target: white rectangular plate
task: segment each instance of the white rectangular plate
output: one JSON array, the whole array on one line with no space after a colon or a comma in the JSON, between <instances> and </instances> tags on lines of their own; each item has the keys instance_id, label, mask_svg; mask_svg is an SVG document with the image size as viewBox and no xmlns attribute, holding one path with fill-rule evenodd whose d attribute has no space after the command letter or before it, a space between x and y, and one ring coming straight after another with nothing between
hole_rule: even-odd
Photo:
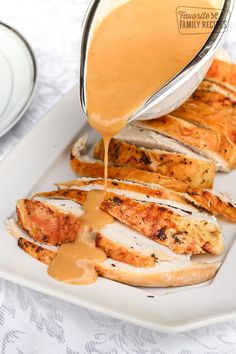
<instances>
[{"instance_id":1,"label":"white rectangular plate","mask_svg":"<svg viewBox=\"0 0 236 354\"><path fill-rule=\"evenodd\" d=\"M77 88L74 88L56 105L34 129L22 140L8 157L0 166L0 276L4 278L22 285L59 298L136 324L165 332L178 332L185 331L236 317L236 285L235 272L236 266L235 225L222 221L223 232L226 245L226 250L222 258L223 265L212 282L198 286L180 288L171 290L143 289L123 285L106 279L101 278L92 286L77 286L64 284L54 280L47 275L47 267L30 257L17 247L16 240L7 233L4 224L7 217L13 215L17 199L29 196L34 192L50 190L54 188L53 183L72 179L76 177L69 167L69 149L76 137L89 129L80 107L77 95ZM224 175L218 175L216 181L216 189L231 192L232 196L236 199L235 183L236 173ZM90 135L94 139L96 135L90 129Z\"/></svg>"}]
</instances>

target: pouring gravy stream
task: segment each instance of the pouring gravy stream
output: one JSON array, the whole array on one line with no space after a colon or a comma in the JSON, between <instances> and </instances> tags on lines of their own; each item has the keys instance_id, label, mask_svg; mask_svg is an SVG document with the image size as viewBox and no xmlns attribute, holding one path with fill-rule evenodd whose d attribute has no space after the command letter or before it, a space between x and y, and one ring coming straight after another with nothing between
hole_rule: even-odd
<instances>
[{"instance_id":1,"label":"pouring gravy stream","mask_svg":"<svg viewBox=\"0 0 236 354\"><path fill-rule=\"evenodd\" d=\"M176 10L178 6L193 6L193 0L164 0L130 0L115 9L103 19L93 32L88 48L87 59L86 97L88 118L90 125L100 133L104 142L105 153L104 164L105 168L104 173L105 186L104 191L94 190L89 192L86 203L83 207L84 213L81 218L83 222L75 242L62 245L59 249L58 254L50 264L48 272L51 276L59 280L75 284L92 284L98 277L95 268L96 263L105 261L106 257L105 253L95 245L96 234L106 225L113 222L113 218L99 208L106 194L106 185L108 165L108 150L110 139L122 130L131 115L150 97L189 63L201 49L211 33L192 36L180 34L176 17ZM214 0L198 0L195 6L209 8L213 7ZM220 2L216 1L215 9Z\"/></svg>"}]
</instances>

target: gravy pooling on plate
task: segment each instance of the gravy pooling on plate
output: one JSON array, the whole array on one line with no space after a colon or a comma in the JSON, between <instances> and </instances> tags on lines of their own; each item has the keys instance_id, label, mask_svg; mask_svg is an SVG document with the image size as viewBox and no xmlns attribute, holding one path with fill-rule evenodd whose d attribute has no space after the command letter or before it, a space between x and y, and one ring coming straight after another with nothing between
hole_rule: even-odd
<instances>
[{"instance_id":1,"label":"gravy pooling on plate","mask_svg":"<svg viewBox=\"0 0 236 354\"><path fill-rule=\"evenodd\" d=\"M91 37L87 53L86 80L86 95L87 113L90 125L100 133L104 141L105 153L104 163L105 167L104 176L106 189L108 158L108 150L110 139L122 130L131 115L150 97L187 65L194 58L204 45L210 34L184 35L179 33L176 15L177 6L193 6L195 2L188 0L131 0L124 2L105 17L95 29ZM106 254L95 246L96 232L107 223L112 223L113 219L101 211L99 207L106 193L102 190L89 192L82 217L85 227L79 231L77 239L74 243L61 246L58 256L52 262L49 267L49 274L57 279L76 284L90 284L96 280L95 262L106 260ZM214 0L197 0L196 7L211 8L214 4ZM91 226L93 231L89 230L86 226ZM215 9L220 0L217 1Z\"/></svg>"},{"instance_id":2,"label":"gravy pooling on plate","mask_svg":"<svg viewBox=\"0 0 236 354\"><path fill-rule=\"evenodd\" d=\"M103 262L107 259L105 252L96 246L96 234L106 225L115 222L112 216L100 209L100 205L105 197L106 192L102 190L91 190L88 194L87 198L83 206L84 213L80 218L82 222L81 226L80 226L76 240L72 243L65 243L60 246L57 256L52 260L48 268L48 274L58 280L73 284L87 285L95 282L97 278L97 273L95 269L95 264L99 262Z\"/></svg>"}]
</instances>

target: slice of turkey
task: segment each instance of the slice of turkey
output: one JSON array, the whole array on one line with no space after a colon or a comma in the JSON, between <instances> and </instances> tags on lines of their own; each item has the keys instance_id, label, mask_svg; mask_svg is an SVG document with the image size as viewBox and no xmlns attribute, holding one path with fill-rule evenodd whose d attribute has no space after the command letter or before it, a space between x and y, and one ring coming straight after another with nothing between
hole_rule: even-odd
<instances>
[{"instance_id":1,"label":"slice of turkey","mask_svg":"<svg viewBox=\"0 0 236 354\"><path fill-rule=\"evenodd\" d=\"M201 89L209 91L218 93L234 101L236 100L236 91L235 93L231 91L227 90L228 89L210 80L203 80L203 81L200 86L201 88Z\"/></svg>"},{"instance_id":2,"label":"slice of turkey","mask_svg":"<svg viewBox=\"0 0 236 354\"><path fill-rule=\"evenodd\" d=\"M177 140L173 139L150 130L133 125L127 125L119 134L114 137L125 142L136 145L150 149L156 149L183 154L198 159L206 161L206 158L196 153L192 150Z\"/></svg>"},{"instance_id":3,"label":"slice of turkey","mask_svg":"<svg viewBox=\"0 0 236 354\"><path fill-rule=\"evenodd\" d=\"M174 152L170 152L157 149L149 149L135 145L116 139L111 139L109 146L109 161L117 166L121 166L143 170L161 174L190 184L193 187L212 188L216 170L215 164L209 160L202 160L188 156L187 155ZM104 160L104 146L102 140L95 145L94 152L94 157L101 160Z\"/></svg>"},{"instance_id":4,"label":"slice of turkey","mask_svg":"<svg viewBox=\"0 0 236 354\"><path fill-rule=\"evenodd\" d=\"M130 265L108 259L103 263L97 264L96 269L99 275L103 277L108 278L115 281L134 286L153 287L172 287L197 284L213 278L221 263L207 263L185 262L163 262L158 264L152 268L138 268Z\"/></svg>"},{"instance_id":5,"label":"slice of turkey","mask_svg":"<svg viewBox=\"0 0 236 354\"><path fill-rule=\"evenodd\" d=\"M71 149L70 162L72 170L79 176L87 177L102 178L104 177L104 166L103 162L96 160L91 157L92 151L88 147L88 135L84 134L75 142ZM167 189L172 187L177 191L182 191L186 190L187 184L176 180L175 178L165 176L160 174L133 168L114 166L109 164L108 169L108 174L110 178L121 180L134 181L151 184L158 184L160 180L162 185L162 182Z\"/></svg>"},{"instance_id":6,"label":"slice of turkey","mask_svg":"<svg viewBox=\"0 0 236 354\"><path fill-rule=\"evenodd\" d=\"M219 166L221 171L228 172L235 168L236 164L236 147L225 135L207 128L200 127L178 118L169 115L160 118L148 121L141 121L133 123L136 126L147 129L177 140L199 154L215 162Z\"/></svg>"},{"instance_id":7,"label":"slice of turkey","mask_svg":"<svg viewBox=\"0 0 236 354\"><path fill-rule=\"evenodd\" d=\"M205 81L204 81L186 101L179 107L175 111L171 112L171 116L186 120L200 127L204 127L225 135L225 136L232 144L236 145L236 100L229 97L229 95L226 96L223 92L218 91L225 91L218 86Z\"/></svg>"},{"instance_id":8,"label":"slice of turkey","mask_svg":"<svg viewBox=\"0 0 236 354\"><path fill-rule=\"evenodd\" d=\"M222 60L221 61L221 58L214 60L205 78L208 80L218 84L228 90L232 92L232 94L236 94L236 65L233 63L228 61Z\"/></svg>"},{"instance_id":9,"label":"slice of turkey","mask_svg":"<svg viewBox=\"0 0 236 354\"><path fill-rule=\"evenodd\" d=\"M122 283L133 286L152 287L168 287L192 285L206 281L214 277L221 264L219 263L201 263L189 261L185 261L161 262L150 268L137 267L108 258L105 262L95 265L96 270L100 276ZM49 265L52 259L56 256L56 252L42 247L22 237L18 238L18 246L29 255L47 265Z\"/></svg>"}]
</instances>

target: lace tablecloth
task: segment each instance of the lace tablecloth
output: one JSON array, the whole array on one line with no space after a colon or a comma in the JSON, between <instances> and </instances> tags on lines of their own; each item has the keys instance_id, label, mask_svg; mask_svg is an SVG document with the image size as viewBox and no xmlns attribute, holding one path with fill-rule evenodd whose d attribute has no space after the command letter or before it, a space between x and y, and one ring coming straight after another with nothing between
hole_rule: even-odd
<instances>
[{"instance_id":1,"label":"lace tablecloth","mask_svg":"<svg viewBox=\"0 0 236 354\"><path fill-rule=\"evenodd\" d=\"M164 334L138 327L70 304L0 279L0 346L2 354L29 353L35 354L64 353L71 354L80 353L114 354L121 353L160 354L164 353L169 354L176 353L180 354L221 353L231 354L236 352L236 320L177 335ZM33 102L21 121L6 135L0 139L0 161L17 143L43 116L52 105L76 83L78 74L78 66L79 36L81 21L89 0L2 0L0 8L0 19L12 25L21 31L32 45L37 58L39 73L38 85ZM231 29L224 45L236 60L236 13L233 17Z\"/></svg>"}]
</instances>

